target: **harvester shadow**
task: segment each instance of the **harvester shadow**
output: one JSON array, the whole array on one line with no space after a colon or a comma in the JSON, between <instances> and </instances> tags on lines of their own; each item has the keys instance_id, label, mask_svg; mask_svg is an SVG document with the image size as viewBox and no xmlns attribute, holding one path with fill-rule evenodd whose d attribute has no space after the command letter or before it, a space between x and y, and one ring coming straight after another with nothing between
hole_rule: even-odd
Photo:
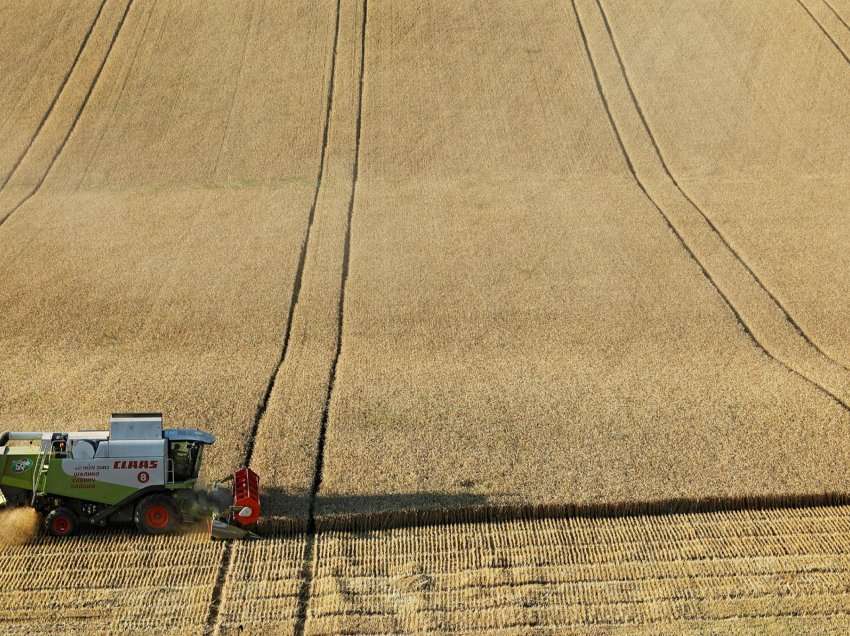
<instances>
[{"instance_id":1,"label":"harvester shadow","mask_svg":"<svg viewBox=\"0 0 850 636\"><path fill-rule=\"evenodd\" d=\"M406 525L427 525L431 523L439 523L439 519L453 511L489 509L491 505L491 496L503 496L497 493L491 495L425 491L408 493L317 495L315 503L316 530L373 530ZM262 499L264 516L259 526L260 534L282 534L303 532L307 530L310 491L295 492L272 488L263 488Z\"/></svg>"},{"instance_id":2,"label":"harvester shadow","mask_svg":"<svg viewBox=\"0 0 850 636\"><path fill-rule=\"evenodd\" d=\"M518 497L499 493L485 495L462 493L421 492L409 493L365 495L319 495L316 500L315 532L368 532L399 528L476 523L499 523L548 519L648 517L751 511L762 511L850 505L850 495L843 493L829 493L770 496L685 498L592 503L503 503ZM302 533L307 529L308 492L296 494L267 488L264 494L265 515L258 527L259 534L275 536Z\"/></svg>"},{"instance_id":3,"label":"harvester shadow","mask_svg":"<svg viewBox=\"0 0 850 636\"><path fill-rule=\"evenodd\" d=\"M368 533L398 528L463 524L487 524L550 519L648 517L748 511L765 511L850 505L850 495L843 493L825 493L810 495L677 499L597 503L507 504L501 503L510 497L502 493L483 494L435 492L424 492L366 495L319 495L316 500L315 531ZM281 537L306 533L308 525L309 493L267 488L262 493L264 511L255 531L261 536ZM73 542L101 541L105 538L139 540L139 533L130 523L103 527L82 526ZM182 528L180 535L201 540L209 536L208 526L204 521ZM55 539L39 533L32 540L36 543L64 542L70 539ZM168 537L145 537L147 541L168 540Z\"/></svg>"}]
</instances>

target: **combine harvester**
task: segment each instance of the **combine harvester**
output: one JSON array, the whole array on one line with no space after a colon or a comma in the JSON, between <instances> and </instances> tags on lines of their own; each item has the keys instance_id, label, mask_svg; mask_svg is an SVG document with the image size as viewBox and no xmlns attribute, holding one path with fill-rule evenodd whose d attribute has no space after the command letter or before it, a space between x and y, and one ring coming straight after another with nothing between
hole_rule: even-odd
<instances>
[{"instance_id":1,"label":"combine harvester","mask_svg":"<svg viewBox=\"0 0 850 636\"><path fill-rule=\"evenodd\" d=\"M177 531L181 524L210 519L211 537L224 539L254 537L250 530L260 519L259 477L248 468L240 468L232 477L232 491L219 482L208 489L198 488L197 481L201 467L204 447L215 442L214 435L195 429L163 429L162 414L113 414L110 419L110 431L63 432L9 432L0 434L0 505L31 506L43 515L46 531L58 537L71 535L83 524L100 526L133 522L140 531L149 534L165 534Z\"/></svg>"}]
</instances>

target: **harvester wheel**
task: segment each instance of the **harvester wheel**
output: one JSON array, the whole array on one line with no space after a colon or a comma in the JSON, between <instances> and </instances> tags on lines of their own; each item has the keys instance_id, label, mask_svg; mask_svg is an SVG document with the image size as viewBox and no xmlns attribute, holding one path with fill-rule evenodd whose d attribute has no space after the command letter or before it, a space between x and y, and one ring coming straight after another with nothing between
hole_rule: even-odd
<instances>
[{"instance_id":1,"label":"harvester wheel","mask_svg":"<svg viewBox=\"0 0 850 636\"><path fill-rule=\"evenodd\" d=\"M48 533L56 537L65 537L71 535L76 531L78 524L77 516L70 509L63 507L59 507L52 510L45 518L45 526Z\"/></svg>"},{"instance_id":2,"label":"harvester wheel","mask_svg":"<svg viewBox=\"0 0 850 636\"><path fill-rule=\"evenodd\" d=\"M154 494L143 499L136 507L134 518L137 528L143 533L156 535L173 533L176 529L179 521L179 513L172 497L160 494Z\"/></svg>"}]
</instances>

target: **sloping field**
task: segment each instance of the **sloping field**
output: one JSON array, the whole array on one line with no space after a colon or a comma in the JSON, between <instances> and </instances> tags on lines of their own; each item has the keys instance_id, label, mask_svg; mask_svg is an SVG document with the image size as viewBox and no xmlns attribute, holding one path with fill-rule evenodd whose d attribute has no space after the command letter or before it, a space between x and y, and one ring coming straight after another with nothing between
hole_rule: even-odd
<instances>
[{"instance_id":1,"label":"sloping field","mask_svg":"<svg viewBox=\"0 0 850 636\"><path fill-rule=\"evenodd\" d=\"M668 223L664 213L637 186L598 89L580 26L570 3L528 2L520 4L377 3L369 6L366 21L361 126L340 354L334 380L316 514L508 504L630 505L661 501L778 497L846 490L847 455L832 442L850 436L848 411L813 384L765 353Z\"/></svg>"},{"instance_id":2,"label":"sloping field","mask_svg":"<svg viewBox=\"0 0 850 636\"><path fill-rule=\"evenodd\" d=\"M333 23L331 6L305 11L306 4L289 3L272 11L266 5L131 2L89 97L41 187L8 218L0 233L3 320L0 329L2 429L50 425L55 428L103 425L109 411L164 409L169 420L213 430L221 439L212 454L217 478L244 460L248 434L278 359L315 186L321 141L325 85L320 68L328 62Z\"/></svg>"},{"instance_id":3,"label":"sloping field","mask_svg":"<svg viewBox=\"0 0 850 636\"><path fill-rule=\"evenodd\" d=\"M8 2L0 5L0 185L5 185L43 124L74 65L78 52L83 46L103 4L102 0L89 0L72 6L67 2L47 1L38 3Z\"/></svg>"},{"instance_id":4,"label":"sloping field","mask_svg":"<svg viewBox=\"0 0 850 636\"><path fill-rule=\"evenodd\" d=\"M850 92L849 0L615 3L609 0L323 0L219 2L108 0L67 4L33 1L0 4L0 431L103 426L112 411L165 411L166 424L210 429L219 441L206 458L205 477L221 477L246 462L263 476L265 513L261 542L212 544L197 533L158 539L100 529L72 540L13 545L0 523L0 633L429 633L499 631L511 633L847 633L850 629L850 507L817 507L850 500L850 361L848 252Z\"/></svg>"},{"instance_id":5,"label":"sloping field","mask_svg":"<svg viewBox=\"0 0 850 636\"><path fill-rule=\"evenodd\" d=\"M850 210L850 154L846 140L850 122L850 63L799 2L723 3L707 8L691 2L657 2L634 5L602 1L636 96L669 170L744 260L787 309L799 326L828 355L850 368L850 334L846 318L850 309L850 254L846 248L850 236L845 218ZM850 31L834 17L836 23L829 33L849 37ZM828 12L825 2L812 0L804 3L820 16L818 5ZM841 4L830 0L837 12Z\"/></svg>"}]
</instances>

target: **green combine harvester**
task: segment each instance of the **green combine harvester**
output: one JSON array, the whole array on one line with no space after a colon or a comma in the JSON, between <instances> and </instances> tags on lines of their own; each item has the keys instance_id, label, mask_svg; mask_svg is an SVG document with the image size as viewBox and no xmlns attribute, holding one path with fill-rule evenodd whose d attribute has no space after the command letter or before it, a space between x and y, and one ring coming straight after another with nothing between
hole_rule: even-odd
<instances>
[{"instance_id":1,"label":"green combine harvester","mask_svg":"<svg viewBox=\"0 0 850 636\"><path fill-rule=\"evenodd\" d=\"M8 432L0 434L0 506L31 506L43 515L46 531L55 536L71 536L83 523L98 526L133 522L140 531L149 534L166 534L176 531L181 524L209 518L212 537L217 538L239 538L253 536L249 530L260 518L259 477L249 469L243 467L232 476L233 490L225 489L218 483L208 490L198 488L197 483L205 447L215 443L214 435L195 429L163 429L162 414L113 414L108 431L58 432Z\"/></svg>"}]
</instances>

